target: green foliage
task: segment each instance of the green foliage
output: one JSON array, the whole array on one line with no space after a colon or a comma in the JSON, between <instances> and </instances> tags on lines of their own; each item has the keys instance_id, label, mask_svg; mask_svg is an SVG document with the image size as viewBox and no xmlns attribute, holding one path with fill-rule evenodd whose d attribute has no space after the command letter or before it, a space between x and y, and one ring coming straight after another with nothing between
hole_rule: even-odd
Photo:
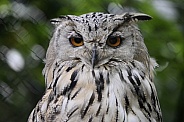
<instances>
[{"instance_id":1,"label":"green foliage","mask_svg":"<svg viewBox=\"0 0 184 122\"><path fill-rule=\"evenodd\" d=\"M149 14L153 17L153 20L146 22L140 22L139 25L145 38L145 42L148 48L150 55L156 59L160 66L157 70L155 81L163 113L163 118L165 122L184 121L184 117L181 115L184 113L184 109L182 101L184 100L184 82L183 78L184 70L184 43L183 45L184 37L183 35L184 31L184 24L183 9L184 3L177 0L173 0L175 3L174 9L177 11L178 15L174 20L167 19L157 11L153 5L153 2L149 0L69 0L64 0L30 1L22 0L22 3L5 0L1 0L0 3L0 107L1 105L0 114L0 121L5 122L17 121L22 122L26 121L31 111L41 97L44 91L44 79L41 73L44 66L43 60L45 56L45 53L49 43L53 28L49 22L50 19L57 17L60 15L73 14L78 15L90 12L95 12L99 11L104 12L108 12L107 9L110 3L114 2L125 7L129 7L133 8L137 11ZM16 66L19 68L17 69L12 68L8 62L8 55L12 51L17 52L22 56L24 63L22 67L17 62ZM11 59L15 62L15 59Z\"/></svg>"}]
</instances>

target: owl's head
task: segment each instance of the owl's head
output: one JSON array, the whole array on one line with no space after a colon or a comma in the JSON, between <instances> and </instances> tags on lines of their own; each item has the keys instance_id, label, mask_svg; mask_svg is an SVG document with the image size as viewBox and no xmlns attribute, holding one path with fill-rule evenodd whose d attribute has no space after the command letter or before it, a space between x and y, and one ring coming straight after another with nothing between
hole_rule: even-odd
<instances>
[{"instance_id":1,"label":"owl's head","mask_svg":"<svg viewBox=\"0 0 184 122\"><path fill-rule=\"evenodd\" d=\"M131 61L136 60L144 63L145 65L148 58L147 48L144 43L143 38L138 28L135 23L140 20L150 20L151 18L150 16L145 14L139 13L125 13L121 15L108 14L100 13L90 13L79 16L69 15L65 16L61 16L58 18L51 20L51 23L55 25L55 30L52 38L47 52L46 61L50 63L56 59L58 59L62 61L66 61L77 60L83 63L91 68L94 68L102 65L107 64L111 61Z\"/></svg>"}]
</instances>

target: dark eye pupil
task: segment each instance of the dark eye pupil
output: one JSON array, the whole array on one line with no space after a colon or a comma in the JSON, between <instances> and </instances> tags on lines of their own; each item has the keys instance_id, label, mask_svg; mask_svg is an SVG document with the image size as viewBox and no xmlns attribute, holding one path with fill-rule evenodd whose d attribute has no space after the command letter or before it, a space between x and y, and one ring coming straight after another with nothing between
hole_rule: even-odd
<instances>
[{"instance_id":1,"label":"dark eye pupil","mask_svg":"<svg viewBox=\"0 0 184 122\"><path fill-rule=\"evenodd\" d=\"M75 42L77 43L81 43L82 41L82 39L80 38L75 38Z\"/></svg>"},{"instance_id":2,"label":"dark eye pupil","mask_svg":"<svg viewBox=\"0 0 184 122\"><path fill-rule=\"evenodd\" d=\"M117 38L110 38L109 43L114 44L118 43L117 42Z\"/></svg>"}]
</instances>

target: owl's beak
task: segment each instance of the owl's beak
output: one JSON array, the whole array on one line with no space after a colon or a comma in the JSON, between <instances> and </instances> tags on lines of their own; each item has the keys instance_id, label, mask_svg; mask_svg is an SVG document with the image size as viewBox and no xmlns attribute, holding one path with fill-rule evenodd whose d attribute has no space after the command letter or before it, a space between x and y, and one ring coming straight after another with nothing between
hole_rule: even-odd
<instances>
[{"instance_id":1,"label":"owl's beak","mask_svg":"<svg viewBox=\"0 0 184 122\"><path fill-rule=\"evenodd\" d=\"M96 63L97 65L98 55L97 48L95 44L92 50L92 58L91 60L92 66L93 69Z\"/></svg>"}]
</instances>

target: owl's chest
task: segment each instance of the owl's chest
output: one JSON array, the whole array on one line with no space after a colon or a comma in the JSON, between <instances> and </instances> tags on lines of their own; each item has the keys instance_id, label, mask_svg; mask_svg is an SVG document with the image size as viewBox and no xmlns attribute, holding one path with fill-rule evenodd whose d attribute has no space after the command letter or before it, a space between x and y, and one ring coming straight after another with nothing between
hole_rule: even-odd
<instances>
[{"instance_id":1,"label":"owl's chest","mask_svg":"<svg viewBox=\"0 0 184 122\"><path fill-rule=\"evenodd\" d=\"M126 103L125 99L127 91L127 87L117 71L111 71L104 69L91 71L84 68L82 69L81 69L74 68L69 71L64 73L59 77L63 77L62 78L58 78L58 82L55 89L54 90L57 95L62 95L59 97L55 99L61 99L60 103L59 103L61 107L60 109L62 114L68 116L65 118L67 118L72 121L75 117L75 120L80 121L85 121L89 120L93 118L93 122L103 121L101 120L112 122L117 120L121 120L125 119L126 113Z\"/></svg>"},{"instance_id":2,"label":"owl's chest","mask_svg":"<svg viewBox=\"0 0 184 122\"><path fill-rule=\"evenodd\" d=\"M151 94L155 95L154 94L153 87L151 82L143 72L135 67L125 66L114 67L113 69L110 69L102 67L92 70L82 65L70 67L59 67L53 70L54 77L53 80L48 88L50 91L47 96L49 100L46 111L49 117L46 118L54 118L55 121L59 121L66 122L88 122L100 122L98 121L110 122L135 121L147 120L150 116L149 110L153 110L154 106L152 103L156 103L157 102L150 99ZM46 105L41 103L43 109Z\"/></svg>"}]
</instances>

